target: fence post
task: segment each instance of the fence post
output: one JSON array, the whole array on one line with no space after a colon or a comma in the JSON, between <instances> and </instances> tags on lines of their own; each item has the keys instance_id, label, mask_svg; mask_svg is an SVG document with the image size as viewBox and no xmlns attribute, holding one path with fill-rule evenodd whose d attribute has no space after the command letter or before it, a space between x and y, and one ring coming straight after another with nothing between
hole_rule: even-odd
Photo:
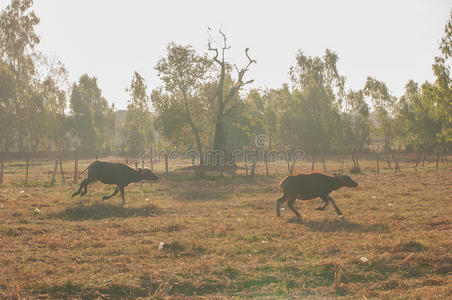
<instances>
[{"instance_id":1,"label":"fence post","mask_svg":"<svg viewBox=\"0 0 452 300\"><path fill-rule=\"evenodd\" d=\"M195 158L193 155L192 157L192 167L194 171L195 176L196 174L195 162Z\"/></svg>"},{"instance_id":2,"label":"fence post","mask_svg":"<svg viewBox=\"0 0 452 300\"><path fill-rule=\"evenodd\" d=\"M3 159L1 160L0 161L0 185L3 184L3 180L4 168L4 163Z\"/></svg>"},{"instance_id":3,"label":"fence post","mask_svg":"<svg viewBox=\"0 0 452 300\"><path fill-rule=\"evenodd\" d=\"M62 165L62 160L61 156L59 160L60 166L60 172L62 179L63 183L65 183L65 179Z\"/></svg>"},{"instance_id":4,"label":"fence post","mask_svg":"<svg viewBox=\"0 0 452 300\"><path fill-rule=\"evenodd\" d=\"M73 183L76 184L77 184L78 172L78 151L79 150L75 149L75 153L74 170L74 174Z\"/></svg>"},{"instance_id":5,"label":"fence post","mask_svg":"<svg viewBox=\"0 0 452 300\"><path fill-rule=\"evenodd\" d=\"M376 173L379 174L380 173L379 160L379 155L377 152L377 169Z\"/></svg>"},{"instance_id":6,"label":"fence post","mask_svg":"<svg viewBox=\"0 0 452 300\"><path fill-rule=\"evenodd\" d=\"M251 176L254 177L255 173L255 168L257 157L256 158L257 154L255 151L255 155L253 157L251 169Z\"/></svg>"},{"instance_id":7,"label":"fence post","mask_svg":"<svg viewBox=\"0 0 452 300\"><path fill-rule=\"evenodd\" d=\"M245 167L246 176L248 176L248 166L247 155L246 146L243 146L243 152Z\"/></svg>"},{"instance_id":8,"label":"fence post","mask_svg":"<svg viewBox=\"0 0 452 300\"><path fill-rule=\"evenodd\" d=\"M311 171L314 171L315 163L315 156L313 156L312 164L311 169Z\"/></svg>"},{"instance_id":9,"label":"fence post","mask_svg":"<svg viewBox=\"0 0 452 300\"><path fill-rule=\"evenodd\" d=\"M266 169L266 176L269 176L268 163L268 151L266 150L264 150L265 167Z\"/></svg>"},{"instance_id":10,"label":"fence post","mask_svg":"<svg viewBox=\"0 0 452 300\"><path fill-rule=\"evenodd\" d=\"M342 154L341 169L341 173L344 173L344 154Z\"/></svg>"},{"instance_id":11,"label":"fence post","mask_svg":"<svg viewBox=\"0 0 452 300\"><path fill-rule=\"evenodd\" d=\"M58 163L58 159L56 159L55 162L54 169L53 171L51 180L50 185L52 186L54 185L56 176Z\"/></svg>"},{"instance_id":12,"label":"fence post","mask_svg":"<svg viewBox=\"0 0 452 300\"><path fill-rule=\"evenodd\" d=\"M167 176L168 174L168 151L169 150L165 149L165 172Z\"/></svg>"},{"instance_id":13,"label":"fence post","mask_svg":"<svg viewBox=\"0 0 452 300\"><path fill-rule=\"evenodd\" d=\"M25 188L28 184L29 170L29 156L27 153L26 164L26 173L25 184Z\"/></svg>"},{"instance_id":14,"label":"fence post","mask_svg":"<svg viewBox=\"0 0 452 300\"><path fill-rule=\"evenodd\" d=\"M138 170L138 162L135 162L135 169Z\"/></svg>"},{"instance_id":15,"label":"fence post","mask_svg":"<svg viewBox=\"0 0 452 300\"><path fill-rule=\"evenodd\" d=\"M153 154L154 148L152 143L150 146L150 154L149 152L150 158L151 169L152 171L154 170L153 165Z\"/></svg>"},{"instance_id":16,"label":"fence post","mask_svg":"<svg viewBox=\"0 0 452 300\"><path fill-rule=\"evenodd\" d=\"M438 170L439 164L439 154L440 156L439 151L437 151L436 167L436 170Z\"/></svg>"}]
</instances>

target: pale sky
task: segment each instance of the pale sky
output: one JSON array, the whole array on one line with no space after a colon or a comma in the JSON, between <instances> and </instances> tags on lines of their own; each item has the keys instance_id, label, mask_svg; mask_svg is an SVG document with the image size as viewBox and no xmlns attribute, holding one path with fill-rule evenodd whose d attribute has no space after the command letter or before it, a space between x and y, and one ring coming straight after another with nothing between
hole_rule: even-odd
<instances>
[{"instance_id":1,"label":"pale sky","mask_svg":"<svg viewBox=\"0 0 452 300\"><path fill-rule=\"evenodd\" d=\"M206 0L175 1L50 0L35 0L34 8L41 21L37 29L42 39L38 49L46 55L59 57L67 67L72 82L77 80L84 73L97 78L104 97L118 109L126 108L128 97L125 90L130 84L134 70L138 71L147 81L148 91L160 85L154 66L165 53L166 46L172 41L181 44L190 44L200 53L207 51L207 28L222 29L227 35L232 47L229 56L230 60L240 66L247 61L242 51L249 46L249 53L258 63L252 67L245 79L256 79L252 87L279 88L282 83L289 82L288 68L295 63L295 55L299 48L308 56L322 56L327 47L339 55L339 72L347 77L347 88L361 89L368 75L384 81L395 96L403 94L404 86L410 78L418 82L434 80L431 68L434 56L439 54L438 46L452 5L451 0L369 1L362 0L352 1L287 1L260 1L232 0L226 1ZM0 0L2 8L10 1Z\"/></svg>"}]
</instances>

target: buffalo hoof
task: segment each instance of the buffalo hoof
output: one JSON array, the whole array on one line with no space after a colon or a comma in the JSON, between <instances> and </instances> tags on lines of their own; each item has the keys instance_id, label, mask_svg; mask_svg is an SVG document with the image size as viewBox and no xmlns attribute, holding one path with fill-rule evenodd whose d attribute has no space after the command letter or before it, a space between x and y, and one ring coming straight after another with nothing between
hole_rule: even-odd
<instances>
[{"instance_id":1,"label":"buffalo hoof","mask_svg":"<svg viewBox=\"0 0 452 300\"><path fill-rule=\"evenodd\" d=\"M303 223L301 217L297 217L299 218L293 218L288 220L287 222L290 223L301 224Z\"/></svg>"},{"instance_id":2,"label":"buffalo hoof","mask_svg":"<svg viewBox=\"0 0 452 300\"><path fill-rule=\"evenodd\" d=\"M77 193L73 193L72 196L73 197L79 194Z\"/></svg>"},{"instance_id":3,"label":"buffalo hoof","mask_svg":"<svg viewBox=\"0 0 452 300\"><path fill-rule=\"evenodd\" d=\"M317 207L316 210L322 211L326 208L321 207Z\"/></svg>"}]
</instances>

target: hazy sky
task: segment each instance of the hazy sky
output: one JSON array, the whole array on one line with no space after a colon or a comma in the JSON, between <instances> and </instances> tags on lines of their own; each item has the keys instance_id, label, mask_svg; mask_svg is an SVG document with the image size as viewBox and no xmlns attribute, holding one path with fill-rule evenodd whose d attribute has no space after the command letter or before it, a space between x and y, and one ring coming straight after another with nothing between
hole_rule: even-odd
<instances>
[{"instance_id":1,"label":"hazy sky","mask_svg":"<svg viewBox=\"0 0 452 300\"><path fill-rule=\"evenodd\" d=\"M347 77L347 88L362 89L367 76L372 76L385 82L394 95L400 96L409 78L419 82L433 79L431 68L434 56L439 54L438 46L452 5L451 0L369 1L288 1L284 0L274 1L220 1L212 0L168 1L46 0L35 0L34 8L41 21L37 29L42 39L38 49L47 55L59 57L69 70L71 81L75 81L84 73L97 77L104 96L119 109L126 108L128 96L125 91L131 81L133 72L137 71L146 78L149 91L160 84L153 66L164 55L167 44L172 41L182 44L190 44L200 53L207 50L207 28L222 29L227 35L232 48L229 54L230 60L240 66L247 61L242 50L250 47L250 55L259 63L253 66L247 77L255 80L253 87L279 88L283 82L289 82L288 70L295 62L295 55L299 48L308 56L322 56L326 48L334 50L339 56L339 72ZM1 8L10 1L1 0Z\"/></svg>"}]
</instances>

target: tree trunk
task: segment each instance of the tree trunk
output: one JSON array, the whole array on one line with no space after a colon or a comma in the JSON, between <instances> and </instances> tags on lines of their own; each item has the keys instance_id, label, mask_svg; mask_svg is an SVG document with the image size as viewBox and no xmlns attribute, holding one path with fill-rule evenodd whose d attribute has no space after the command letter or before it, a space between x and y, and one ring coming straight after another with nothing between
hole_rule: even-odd
<instances>
[{"instance_id":1,"label":"tree trunk","mask_svg":"<svg viewBox=\"0 0 452 300\"><path fill-rule=\"evenodd\" d=\"M218 114L217 116L217 120L215 124L215 131L213 147L214 150L218 150L225 151L226 147L226 135L224 123L222 114Z\"/></svg>"},{"instance_id":2,"label":"tree trunk","mask_svg":"<svg viewBox=\"0 0 452 300\"><path fill-rule=\"evenodd\" d=\"M204 159L201 140L199 132L194 123L191 114L188 104L188 100L186 95L184 91L181 91L183 95L186 112L188 120L192 129L193 133L195 136L198 152L200 156L200 162L198 175L201 177L205 176L204 175Z\"/></svg>"},{"instance_id":3,"label":"tree trunk","mask_svg":"<svg viewBox=\"0 0 452 300\"><path fill-rule=\"evenodd\" d=\"M422 153L419 153L416 163L415 167L413 168L416 170L417 170L420 160L422 156Z\"/></svg>"}]
</instances>

